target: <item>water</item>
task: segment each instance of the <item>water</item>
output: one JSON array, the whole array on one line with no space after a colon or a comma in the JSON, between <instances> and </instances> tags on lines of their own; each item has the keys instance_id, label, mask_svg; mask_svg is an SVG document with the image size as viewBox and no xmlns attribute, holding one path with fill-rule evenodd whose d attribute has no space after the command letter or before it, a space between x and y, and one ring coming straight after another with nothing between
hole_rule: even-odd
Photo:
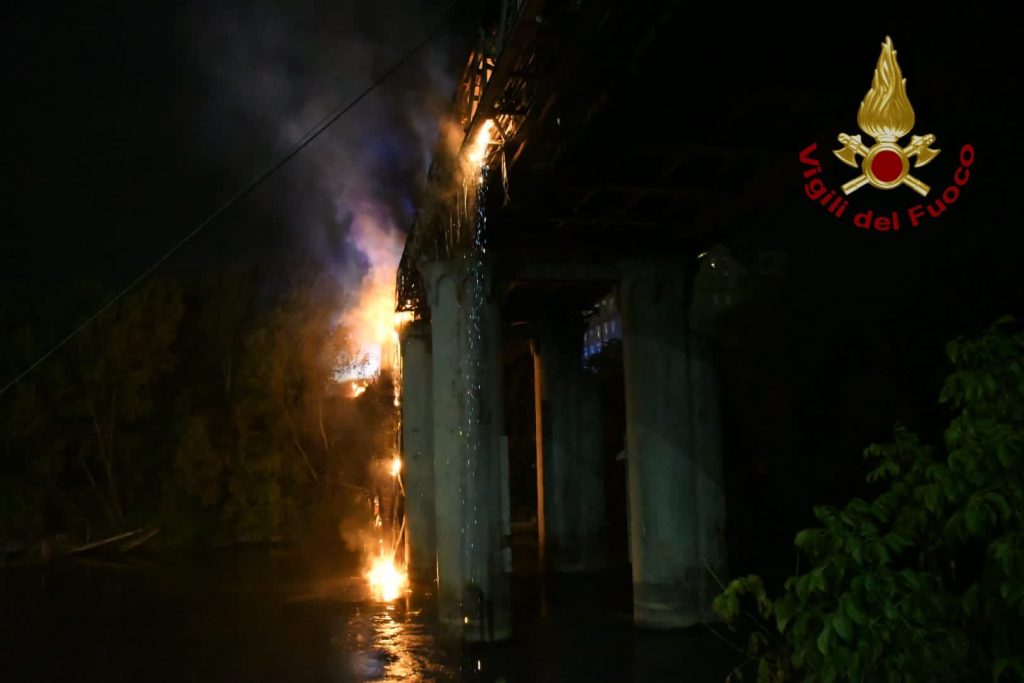
<instances>
[{"instance_id":1,"label":"water","mask_svg":"<svg viewBox=\"0 0 1024 683\"><path fill-rule=\"evenodd\" d=\"M319 564L291 554L272 554L262 551L188 561L170 561L125 568L75 566L0 571L0 599L5 608L0 619L0 680L36 681L263 680L285 681L452 680L458 667L447 669L448 658L437 646L428 614L411 601L389 606L371 601L367 587L351 561L347 570L332 573Z\"/></svg>"},{"instance_id":2,"label":"water","mask_svg":"<svg viewBox=\"0 0 1024 683\"><path fill-rule=\"evenodd\" d=\"M372 602L354 566L331 572L321 560L259 552L187 561L163 560L129 568L75 566L0 571L0 680L9 681L641 681L722 682L736 658L704 629L665 634L635 630L629 620L628 576L551 580L544 588L537 578L519 578L513 582L515 640L505 644L455 650L443 648L436 637L430 586L418 586L409 599L390 606Z\"/></svg>"}]
</instances>

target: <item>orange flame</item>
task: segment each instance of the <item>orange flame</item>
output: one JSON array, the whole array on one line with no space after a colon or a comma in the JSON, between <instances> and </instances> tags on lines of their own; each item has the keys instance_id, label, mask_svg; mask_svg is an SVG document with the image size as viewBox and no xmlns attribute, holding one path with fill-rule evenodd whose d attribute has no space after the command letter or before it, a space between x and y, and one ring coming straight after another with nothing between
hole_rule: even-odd
<instances>
[{"instance_id":1,"label":"orange flame","mask_svg":"<svg viewBox=\"0 0 1024 683\"><path fill-rule=\"evenodd\" d=\"M343 313L341 323L348 334L353 358L336 372L336 380L340 382L356 381L362 383L362 389L358 389L359 384L353 386L353 397L361 394L366 384L384 369L396 369L397 351L397 327L408 314L395 314L395 275L404 245L404 236L393 224L390 218L380 209L367 205L354 212L349 239L366 260L369 267L362 280L356 303Z\"/></svg>"},{"instance_id":2,"label":"orange flame","mask_svg":"<svg viewBox=\"0 0 1024 683\"><path fill-rule=\"evenodd\" d=\"M492 133L495 125L493 119L488 119L484 121L466 152L466 157L470 164L475 168L482 166L486 158L486 154L489 146L492 141Z\"/></svg>"},{"instance_id":3,"label":"orange flame","mask_svg":"<svg viewBox=\"0 0 1024 683\"><path fill-rule=\"evenodd\" d=\"M409 585L407 573L396 566L393 558L388 558L381 554L372 563L370 568L366 573L366 578L376 600L386 602L391 602L397 599L405 592Z\"/></svg>"}]
</instances>

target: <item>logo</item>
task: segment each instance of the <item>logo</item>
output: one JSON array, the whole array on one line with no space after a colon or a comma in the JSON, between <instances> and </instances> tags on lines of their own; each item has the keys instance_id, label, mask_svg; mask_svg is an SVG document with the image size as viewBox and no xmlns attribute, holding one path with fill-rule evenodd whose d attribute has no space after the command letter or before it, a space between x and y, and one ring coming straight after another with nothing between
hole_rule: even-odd
<instances>
[{"instance_id":1,"label":"logo","mask_svg":"<svg viewBox=\"0 0 1024 683\"><path fill-rule=\"evenodd\" d=\"M902 74L891 38L887 35L875 69L870 88L861 102L857 115L857 127L874 143L867 145L861 134L852 135L842 132L837 136L842 148L832 150L835 157L848 166L859 169L861 173L841 185L842 195L827 186L818 175L822 173L822 165L813 155L817 149L817 142L800 152L800 162L804 164L805 192L810 199L817 202L838 219L845 214L850 202L847 197L866 185L881 190L892 190L906 186L922 197L928 197L932 187L910 172L930 163L942 151L931 146L937 142L934 134L912 135L905 146L899 142L914 129L915 113L906 92L906 80ZM974 148L965 144L960 150L959 165L949 185L932 201L876 216L876 209L852 213L855 227L880 231L899 231L901 214L905 215L904 225L919 227L925 218L937 218L959 198L960 190L967 182L974 159Z\"/></svg>"},{"instance_id":2,"label":"logo","mask_svg":"<svg viewBox=\"0 0 1024 683\"><path fill-rule=\"evenodd\" d=\"M904 184L925 197L930 190L929 186L909 174L911 157L916 157L915 168L926 165L941 151L930 147L935 141L935 135L913 136L907 147L900 147L898 140L908 134L914 126L915 114L906 92L906 80L902 75L891 39L887 36L874 73L871 88L861 103L857 117L858 128L877 141L869 148L864 144L859 134L854 136L840 133L837 140L845 146L833 152L844 164L857 168L856 156L862 156L861 175L841 186L847 196L867 183L879 189L888 190Z\"/></svg>"}]
</instances>

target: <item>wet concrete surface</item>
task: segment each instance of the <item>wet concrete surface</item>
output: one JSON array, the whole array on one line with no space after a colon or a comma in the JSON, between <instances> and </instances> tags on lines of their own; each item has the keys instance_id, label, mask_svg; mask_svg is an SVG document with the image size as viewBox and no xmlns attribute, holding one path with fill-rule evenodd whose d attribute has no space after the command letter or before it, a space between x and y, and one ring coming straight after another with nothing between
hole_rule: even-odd
<instances>
[{"instance_id":1,"label":"wet concrete surface","mask_svg":"<svg viewBox=\"0 0 1024 683\"><path fill-rule=\"evenodd\" d=\"M0 570L0 681L680 681L686 683L722 682L737 657L705 628L659 633L632 628L628 576L618 572L596 577L517 577L513 582L515 639L504 644L461 648L439 643L433 623L432 586L417 585L409 596L391 605L373 602L354 566L334 571L286 556L247 553L192 561L155 561L134 567L70 566Z\"/></svg>"}]
</instances>

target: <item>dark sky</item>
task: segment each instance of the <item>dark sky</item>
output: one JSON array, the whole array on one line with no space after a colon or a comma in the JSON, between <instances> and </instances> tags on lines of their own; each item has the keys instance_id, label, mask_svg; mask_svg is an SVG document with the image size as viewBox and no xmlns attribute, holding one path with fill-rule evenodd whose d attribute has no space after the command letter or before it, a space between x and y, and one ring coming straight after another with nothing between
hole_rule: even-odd
<instances>
[{"instance_id":1,"label":"dark sky","mask_svg":"<svg viewBox=\"0 0 1024 683\"><path fill-rule=\"evenodd\" d=\"M20 284L42 294L49 285L62 286L82 275L102 278L115 287L140 272L330 111L354 97L424 34L444 2L243 2L236 0L185 3L184 2L22 3L3 20L3 142L6 176L1 216L0 285ZM344 242L346 203L367 198L389 208L398 227L406 228L416 185L425 169L439 109L450 98L452 33L447 30L430 48L222 220L211 226L166 265L169 272L251 259L282 271L313 255L347 278L359 270Z\"/></svg>"},{"instance_id":2,"label":"dark sky","mask_svg":"<svg viewBox=\"0 0 1024 683\"><path fill-rule=\"evenodd\" d=\"M351 98L421 36L442 3L437 0L368 2L171 2L25 3L5 10L2 48L4 188L0 202L0 287L22 286L33 298L88 274L116 288L144 269L325 114ZM1016 64L1018 31L1008 17L984 8L952 6L944 9L886 11L883 17L804 15L799 18L751 17L742 32L723 18L694 21L680 41L699 39L718 47L703 58L679 65L715 77L801 90L849 93L848 100L792 137L792 153L776 165L796 174L798 149L811 141L829 142L839 129L855 132L855 106L866 89L882 37L893 34L920 126L936 132L944 152L935 163L933 177L948 177L957 145L970 141L979 148L978 172L962 205L922 240L942 240L945 262L968 258L978 265L962 284L965 289L992 282L982 265L994 257L1000 283L1008 282L1021 240L996 248L992 242L1022 225L1016 203L1022 144L1017 132L1022 89ZM454 72L462 65L466 32L450 32L252 195L183 249L161 272L220 267L248 259L285 274L310 256L328 263L345 283L359 276L358 258L344 242L347 213L353 203L367 199L386 208L399 228L407 227L418 180L425 169L439 112L451 98ZM804 200L795 174L783 212L766 217L764 235L788 234L781 245L814 250L817 237L798 226L829 224L807 218L816 209ZM917 244L877 234L865 241L851 231L843 237L856 246L830 244L821 261L822 277L835 274L834 260L920 252ZM806 103L803 111L754 112L741 132L778 141L779 118L813 119ZM685 89L669 83L658 98L693 98ZM849 290L856 290L856 278L843 276ZM741 37L752 32L761 36L752 43ZM929 267L916 256L913 268ZM742 85L730 99L743 99Z\"/></svg>"}]
</instances>

